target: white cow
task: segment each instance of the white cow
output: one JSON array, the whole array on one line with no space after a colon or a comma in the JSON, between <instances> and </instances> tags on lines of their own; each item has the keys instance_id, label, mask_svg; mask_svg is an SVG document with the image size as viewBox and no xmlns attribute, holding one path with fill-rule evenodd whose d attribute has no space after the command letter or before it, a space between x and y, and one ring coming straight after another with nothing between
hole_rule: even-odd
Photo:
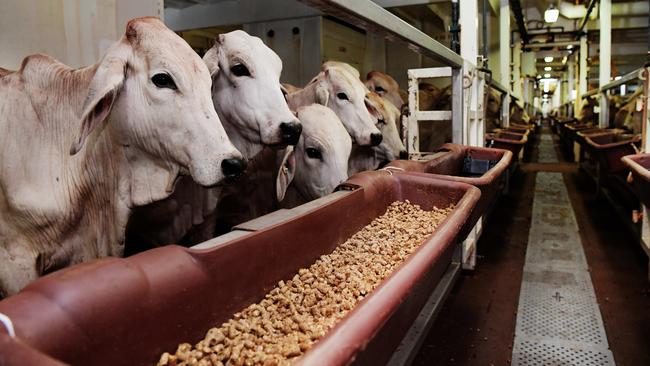
<instances>
[{"instance_id":1,"label":"white cow","mask_svg":"<svg viewBox=\"0 0 650 366\"><path fill-rule=\"evenodd\" d=\"M277 176L276 183L277 199L282 201L282 207L293 207L324 196L332 192L337 186L348 178L348 161L350 157L352 146L352 140L340 120L332 110L321 105L314 104L298 108L297 115L303 126L303 131L298 143L295 147L288 147L285 151Z\"/></svg>"},{"instance_id":2,"label":"white cow","mask_svg":"<svg viewBox=\"0 0 650 366\"><path fill-rule=\"evenodd\" d=\"M383 136L383 140L379 146L371 147L365 147L354 145L352 151L349 162L348 170L348 174L352 175L358 172L368 170L374 170L380 167L384 163L400 158L403 159L407 158L407 153L398 133L398 127L401 113L391 102L375 93L369 93L368 98L375 109L379 114L377 125Z\"/></svg>"},{"instance_id":3,"label":"white cow","mask_svg":"<svg viewBox=\"0 0 650 366\"><path fill-rule=\"evenodd\" d=\"M204 186L216 185L225 177L238 175L243 167L240 154L228 139L210 98L210 74L205 64L184 41L156 18L138 18L130 21L121 40L112 46L99 63L82 69L74 70L47 56L36 55L25 58L19 71L0 77L0 222L0 288L4 296L15 293L42 274L76 263L108 255L119 256L123 254L124 232L131 208L168 197L179 174L187 174Z\"/></svg>"},{"instance_id":4,"label":"white cow","mask_svg":"<svg viewBox=\"0 0 650 366\"><path fill-rule=\"evenodd\" d=\"M296 92L287 95L287 101L291 109L295 111L300 107L317 103L331 108L340 119L355 143L361 146L378 146L382 140L382 134L375 125L377 119L371 115L373 107L366 95L368 91L360 80L346 67L330 64L325 64L321 72L304 88Z\"/></svg>"},{"instance_id":5,"label":"white cow","mask_svg":"<svg viewBox=\"0 0 650 366\"><path fill-rule=\"evenodd\" d=\"M282 207L289 208L302 204L330 193L347 178L348 162L352 145L352 140L340 120L332 110L319 104L299 107L297 113L303 127L302 134L296 147L290 146L283 150L266 149L250 161L246 176L241 179L233 187L225 187L225 191L230 190L230 194L223 196L219 201L217 212L217 220L221 232L230 230L231 227L274 211Z\"/></svg>"},{"instance_id":6,"label":"white cow","mask_svg":"<svg viewBox=\"0 0 650 366\"><path fill-rule=\"evenodd\" d=\"M295 145L301 132L301 126L297 118L289 109L285 100L279 80L282 69L282 63L279 57L258 38L239 30L217 36L215 44L205 55L203 59L213 77L212 98L217 112L229 137L247 160L254 159L264 147L283 148L289 144ZM227 186L207 189L198 186L187 178L179 182L174 193L167 199L137 209L130 222L127 239L128 245L143 249L142 244L157 246L182 241L188 244L194 244L214 237L218 200L238 195L245 184L239 183ZM275 167L275 160L266 160L260 157L255 164L265 161L269 170Z\"/></svg>"}]
</instances>

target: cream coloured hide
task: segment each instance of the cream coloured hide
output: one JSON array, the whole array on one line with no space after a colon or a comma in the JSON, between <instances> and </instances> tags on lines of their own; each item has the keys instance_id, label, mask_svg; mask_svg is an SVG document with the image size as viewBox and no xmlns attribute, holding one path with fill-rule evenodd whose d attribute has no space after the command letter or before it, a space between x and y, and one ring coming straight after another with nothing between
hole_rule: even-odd
<instances>
[{"instance_id":1,"label":"cream coloured hide","mask_svg":"<svg viewBox=\"0 0 650 366\"><path fill-rule=\"evenodd\" d=\"M580 111L578 119L579 123L597 123L597 115L595 112L595 108L597 101L593 98L589 97L582 100L583 105Z\"/></svg>"},{"instance_id":2,"label":"cream coloured hide","mask_svg":"<svg viewBox=\"0 0 650 366\"><path fill-rule=\"evenodd\" d=\"M486 131L492 131L492 130L500 127L501 123L501 106L502 100L501 96L499 92L492 89L490 89L487 94L486 123Z\"/></svg>"},{"instance_id":3,"label":"cream coloured hide","mask_svg":"<svg viewBox=\"0 0 650 366\"><path fill-rule=\"evenodd\" d=\"M395 107L400 108L405 104L405 100L403 98L397 81L389 75L378 71L371 71L366 76L366 80L365 84L369 90L390 101Z\"/></svg>"},{"instance_id":4,"label":"cream coloured hide","mask_svg":"<svg viewBox=\"0 0 650 366\"><path fill-rule=\"evenodd\" d=\"M225 177L239 175L242 165L241 155L228 139L212 103L210 75L207 67L186 42L155 18L139 18L130 21L121 40L110 47L100 63L85 68L74 70L47 56L35 55L25 58L19 71L5 75L0 80L0 218L0 287L4 296L13 294L41 275L80 262L106 256L123 255L125 226L132 208L165 198L169 195L178 176L188 174L201 185L210 186L220 183Z\"/></svg>"},{"instance_id":5,"label":"cream coloured hide","mask_svg":"<svg viewBox=\"0 0 650 366\"><path fill-rule=\"evenodd\" d=\"M643 97L642 88L639 88L616 113L615 118L615 127L620 128L624 128L634 134L642 133L643 117L643 111L637 111L637 101Z\"/></svg>"},{"instance_id":6,"label":"cream coloured hide","mask_svg":"<svg viewBox=\"0 0 650 366\"><path fill-rule=\"evenodd\" d=\"M248 221L283 207L290 208L331 193L336 186L347 179L348 162L352 145L351 138L335 113L330 109L318 104L298 108L297 113L303 127L302 134L296 147L290 146L283 150L266 149L250 162L247 176L237 182L238 190L232 194L220 199L217 211L218 233L228 232L232 226Z\"/></svg>"},{"instance_id":7,"label":"cream coloured hide","mask_svg":"<svg viewBox=\"0 0 650 366\"><path fill-rule=\"evenodd\" d=\"M203 59L213 77L212 98L216 109L229 137L247 160L254 159L265 147L282 148L297 143L302 128L297 118L289 109L285 100L280 82L282 62L278 56L258 38L239 30L217 36L215 44L205 55ZM200 187L188 180L182 180L178 185L173 195L167 199L138 209L130 222L127 240L137 245L158 246L171 243L195 244L214 237L217 204L219 200L231 195L237 196L242 184L238 183L210 189ZM272 169L276 164L271 161L266 163ZM261 164L258 158L257 165Z\"/></svg>"},{"instance_id":8,"label":"cream coloured hide","mask_svg":"<svg viewBox=\"0 0 650 366\"><path fill-rule=\"evenodd\" d=\"M375 93L369 93L369 99L379 114L377 126L384 137L381 144L375 147L363 147L356 145L353 146L348 166L348 175L352 175L361 171L374 170L382 166L381 165L396 159L406 159L408 155L398 133L398 127L401 113L391 102Z\"/></svg>"},{"instance_id":9,"label":"cream coloured hide","mask_svg":"<svg viewBox=\"0 0 650 366\"><path fill-rule=\"evenodd\" d=\"M352 147L352 140L340 120L331 109L317 104L302 107L297 110L297 115L303 125L303 132L298 143L295 148L289 147L286 150L279 168L276 184L277 197L283 207L290 208L327 195L348 178L348 164Z\"/></svg>"},{"instance_id":10,"label":"cream coloured hide","mask_svg":"<svg viewBox=\"0 0 650 366\"><path fill-rule=\"evenodd\" d=\"M345 67L330 64L323 66L323 71L317 76L304 88L296 92L287 94L287 101L291 109L295 111L300 107L317 103L328 107L336 113L355 143L362 146L376 146L380 144L382 139L381 133L375 125L376 119L372 114L372 107L366 95L367 89L360 80Z\"/></svg>"}]
</instances>

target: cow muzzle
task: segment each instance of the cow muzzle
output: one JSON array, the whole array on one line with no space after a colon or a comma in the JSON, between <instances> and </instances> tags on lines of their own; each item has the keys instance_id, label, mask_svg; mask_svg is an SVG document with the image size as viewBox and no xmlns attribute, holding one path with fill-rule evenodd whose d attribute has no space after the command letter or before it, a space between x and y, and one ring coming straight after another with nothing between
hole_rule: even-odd
<instances>
[{"instance_id":1,"label":"cow muzzle","mask_svg":"<svg viewBox=\"0 0 650 366\"><path fill-rule=\"evenodd\" d=\"M284 122L280 124L280 128L282 135L282 143L289 145L296 145L300 137L302 130L302 124L295 122Z\"/></svg>"},{"instance_id":2,"label":"cow muzzle","mask_svg":"<svg viewBox=\"0 0 650 366\"><path fill-rule=\"evenodd\" d=\"M240 158L231 158L227 159L224 159L221 164L221 168L224 175L227 179L233 179L239 177L246 170L247 164L245 160Z\"/></svg>"}]
</instances>

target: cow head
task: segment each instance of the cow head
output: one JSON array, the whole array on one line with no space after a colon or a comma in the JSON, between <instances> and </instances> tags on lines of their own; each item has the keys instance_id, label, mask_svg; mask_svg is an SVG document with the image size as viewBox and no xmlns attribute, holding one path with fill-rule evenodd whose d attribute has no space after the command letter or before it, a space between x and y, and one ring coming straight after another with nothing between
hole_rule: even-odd
<instances>
[{"instance_id":1,"label":"cow head","mask_svg":"<svg viewBox=\"0 0 650 366\"><path fill-rule=\"evenodd\" d=\"M333 64L326 64L323 71L310 82L304 89L299 92L287 95L291 106L302 106L317 103L331 108L339 118L354 141L361 146L375 146L381 143L382 135L375 125L376 119L372 117L371 112L373 108L366 96L368 90L363 84L348 68Z\"/></svg>"},{"instance_id":2,"label":"cow head","mask_svg":"<svg viewBox=\"0 0 650 366\"><path fill-rule=\"evenodd\" d=\"M367 74L365 84L369 90L390 101L395 107L400 108L404 105L404 101L400 94L399 86L395 79L389 75L378 71L372 71Z\"/></svg>"},{"instance_id":3,"label":"cow head","mask_svg":"<svg viewBox=\"0 0 650 366\"><path fill-rule=\"evenodd\" d=\"M131 20L122 39L111 47L100 63L90 83L89 91L83 106L81 118L81 129L70 151L73 156L86 145L86 150L95 148L87 141L93 130L101 130L104 120L112 141L123 148L131 165L137 164L131 171L150 184L163 185L170 192L178 172L189 173L196 182L205 186L217 184L225 177L237 175L243 171L245 164L225 133L212 103L210 90L211 82L207 67L185 41L171 31L158 19L149 17ZM145 186L142 190L153 189Z\"/></svg>"},{"instance_id":4,"label":"cow head","mask_svg":"<svg viewBox=\"0 0 650 366\"><path fill-rule=\"evenodd\" d=\"M299 141L295 148L288 148L282 162L277 179L277 190L278 200L282 200L289 185L293 180L293 185L305 199L312 200L331 193L339 184L347 179L348 161L352 146L352 140L339 119L331 109L317 104L298 108L297 114L303 126L303 131Z\"/></svg>"},{"instance_id":5,"label":"cow head","mask_svg":"<svg viewBox=\"0 0 650 366\"><path fill-rule=\"evenodd\" d=\"M301 126L298 120L290 111L285 100L280 82L282 63L279 57L258 38L239 30L219 35L214 46L204 55L204 60L213 76L213 98L214 104L223 122L227 132L237 147L241 149L249 158L261 150L263 145L283 147L296 144L301 132Z\"/></svg>"},{"instance_id":6,"label":"cow head","mask_svg":"<svg viewBox=\"0 0 650 366\"><path fill-rule=\"evenodd\" d=\"M400 111L391 103L377 94L370 92L368 97L376 112L377 125L383 136L382 142L377 146L372 149L376 150L378 158L383 161L391 161L400 158L407 158L407 153L399 135L398 127L400 116Z\"/></svg>"}]
</instances>

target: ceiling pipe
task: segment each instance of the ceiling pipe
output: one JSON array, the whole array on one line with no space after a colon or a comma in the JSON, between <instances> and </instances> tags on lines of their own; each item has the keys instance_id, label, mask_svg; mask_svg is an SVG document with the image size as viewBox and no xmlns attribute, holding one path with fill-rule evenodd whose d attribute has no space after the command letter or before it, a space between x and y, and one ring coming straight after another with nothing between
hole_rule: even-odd
<instances>
[{"instance_id":1,"label":"ceiling pipe","mask_svg":"<svg viewBox=\"0 0 650 366\"><path fill-rule=\"evenodd\" d=\"M598 0L590 0L589 4L587 8L585 16L582 19L581 24L577 30L575 31L576 35L578 38L582 34L583 30L589 19L589 15L593 10Z\"/></svg>"},{"instance_id":2,"label":"ceiling pipe","mask_svg":"<svg viewBox=\"0 0 650 366\"><path fill-rule=\"evenodd\" d=\"M521 36L523 42L525 46L529 41L529 37L520 1L518 0L510 0L510 5L512 9L518 28L518 30Z\"/></svg>"}]
</instances>

